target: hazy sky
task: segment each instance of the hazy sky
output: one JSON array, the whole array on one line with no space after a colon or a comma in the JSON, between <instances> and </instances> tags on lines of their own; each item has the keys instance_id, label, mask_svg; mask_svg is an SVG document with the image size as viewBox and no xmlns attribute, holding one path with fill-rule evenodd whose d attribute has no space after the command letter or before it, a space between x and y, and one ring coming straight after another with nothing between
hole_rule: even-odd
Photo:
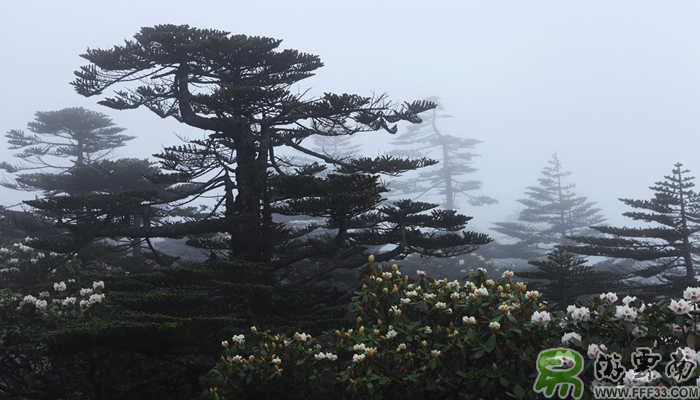
<instances>
[{"instance_id":1,"label":"hazy sky","mask_svg":"<svg viewBox=\"0 0 700 400\"><path fill-rule=\"evenodd\" d=\"M472 226L486 232L492 222L503 221L517 211L526 186L536 185L541 171L555 150L577 186L576 192L598 203L611 224L628 223L620 214L628 210L616 198L651 198L650 185L668 175L676 161L700 175L700 23L700 2L619 1L435 1L354 1L342 6L332 1L179 1L126 0L118 2L42 0L4 3L0 21L3 54L0 75L4 77L0 132L25 128L36 112L80 106L105 113L137 139L118 151L122 157L148 157L164 146L179 143L173 133L195 137L201 133L171 121L163 120L144 110L118 112L95 104L96 99L83 98L72 90L73 72L87 62L78 56L88 48L109 48L131 38L141 27L169 23L284 39L281 46L319 55L325 64L314 77L301 82L300 91L312 87L312 93L344 92L361 94L386 93L395 101L415 100L437 95L453 118L443 126L443 132L484 141L474 150L482 155L474 165L481 170L469 177L484 181L481 193L501 200L498 206L462 209L465 214L475 216ZM388 133L373 133L357 137L370 154L387 150ZM21 198L18 193L1 190L0 204L9 205ZM0 160L13 160L2 137Z\"/></svg>"}]
</instances>

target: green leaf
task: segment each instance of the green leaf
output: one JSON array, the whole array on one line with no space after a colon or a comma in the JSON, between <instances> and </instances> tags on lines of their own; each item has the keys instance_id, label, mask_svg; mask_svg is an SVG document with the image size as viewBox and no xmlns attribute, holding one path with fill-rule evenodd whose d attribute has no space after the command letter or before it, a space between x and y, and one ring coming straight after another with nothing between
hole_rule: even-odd
<instances>
[{"instance_id":1,"label":"green leaf","mask_svg":"<svg viewBox=\"0 0 700 400\"><path fill-rule=\"evenodd\" d=\"M516 397L520 398L524 396L525 395L525 391L524 390L520 385L516 384L514 388L513 393Z\"/></svg>"},{"instance_id":2,"label":"green leaf","mask_svg":"<svg viewBox=\"0 0 700 400\"><path fill-rule=\"evenodd\" d=\"M491 353L495 347L497 342L496 336L495 335L491 335L491 336L487 342L486 345L486 351L489 353Z\"/></svg>"},{"instance_id":3,"label":"green leaf","mask_svg":"<svg viewBox=\"0 0 700 400\"><path fill-rule=\"evenodd\" d=\"M509 382L506 378L502 377L500 377L499 381L502 386L507 387L509 386Z\"/></svg>"}]
</instances>

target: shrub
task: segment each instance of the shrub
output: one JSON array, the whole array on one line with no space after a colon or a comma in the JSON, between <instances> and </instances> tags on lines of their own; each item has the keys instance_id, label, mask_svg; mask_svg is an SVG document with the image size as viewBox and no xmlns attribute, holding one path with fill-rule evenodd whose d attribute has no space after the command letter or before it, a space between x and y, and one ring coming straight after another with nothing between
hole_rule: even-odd
<instances>
[{"instance_id":1,"label":"shrub","mask_svg":"<svg viewBox=\"0 0 700 400\"><path fill-rule=\"evenodd\" d=\"M368 398L391 399L436 398L474 399L483 398L545 398L532 389L538 374L536 363L540 351L567 346L584 356L584 371L579 375L587 389L592 385L655 385L666 386L695 384L696 371L682 381L661 371L639 370L634 354L642 347L650 348L664 360L656 368L668 366L672 355L680 350L685 360L697 363L699 356L695 351L695 334L700 331L699 314L700 289L688 288L684 294L685 300L671 303L648 304L639 299L628 297L619 300L615 293L602 294L554 314L547 312L538 292L528 291L525 284L512 282L512 273L506 271L499 281L487 279L485 270L478 270L463 283L429 279L421 270L416 281L409 280L395 268L385 272L370 262L358 272L368 280L355 294L349 307L357 322L349 329L330 331L316 339L302 332L289 337L251 328L251 334L237 335L222 344L225 354L210 373L216 384L202 395L209 399L254 398ZM620 354L619 365L624 367L616 382L595 380L595 364L598 353L609 356L614 353ZM591 390L585 390L583 398L592 398Z\"/></svg>"}]
</instances>

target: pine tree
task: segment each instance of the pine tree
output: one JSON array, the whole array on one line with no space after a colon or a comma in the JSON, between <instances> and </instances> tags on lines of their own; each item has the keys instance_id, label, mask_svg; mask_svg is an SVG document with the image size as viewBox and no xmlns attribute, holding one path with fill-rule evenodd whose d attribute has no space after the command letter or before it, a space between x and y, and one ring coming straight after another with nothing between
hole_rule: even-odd
<instances>
[{"instance_id":1,"label":"pine tree","mask_svg":"<svg viewBox=\"0 0 700 400\"><path fill-rule=\"evenodd\" d=\"M551 310L561 310L584 297L609 291L616 291L625 286L621 281L622 275L607 271L595 271L593 266L584 265L588 262L584 259L576 259L574 253L569 253L558 247L548 255L547 260L539 260L529 261L529 264L535 266L535 270L515 272L517 276L534 280L528 283L528 288L537 290L543 293L544 297L551 302Z\"/></svg>"},{"instance_id":2,"label":"pine tree","mask_svg":"<svg viewBox=\"0 0 700 400\"><path fill-rule=\"evenodd\" d=\"M528 260L536 259L544 256L553 250L553 246L571 244L569 236L586 234L590 231L589 226L603 222L604 218L600 213L601 209L594 207L595 203L588 201L586 197L576 195L572 190L576 184L565 182L564 178L572 174L564 170L558 156L554 153L553 158L549 162L550 166L545 167L542 171L543 178L539 178L539 186L531 186L526 188L526 198L517 201L526 207L519 213L518 222L501 222L495 224L494 230L517 240L515 244L501 244L493 247L493 258L518 258Z\"/></svg>"},{"instance_id":3,"label":"pine tree","mask_svg":"<svg viewBox=\"0 0 700 400\"><path fill-rule=\"evenodd\" d=\"M634 275L645 278L656 277L663 282L657 286L657 292L673 293L696 281L695 265L697 261L698 250L694 243L696 234L700 229L700 195L692 190L694 177L688 176L689 170L684 170L681 163L676 163L671 175L665 176L665 180L657 182L649 188L655 193L651 200L618 199L625 204L639 211L626 212L622 214L636 221L655 224L644 228L601 226L591 226L605 237L587 236L572 237L580 246L567 246L568 250L579 254L633 259L645 263L644 267L634 271Z\"/></svg>"},{"instance_id":4,"label":"pine tree","mask_svg":"<svg viewBox=\"0 0 700 400\"><path fill-rule=\"evenodd\" d=\"M77 164L86 164L105 159L116 148L124 146L126 142L136 137L121 134L126 128L117 127L107 115L85 109L81 107L75 107L49 112L36 112L34 121L27 123L28 130L34 134L27 134L21 130L10 130L6 136L11 150L23 149L23 151L14 155L24 162L15 165L5 162L0 163L0 168L10 173L15 173L27 170L49 170L53 172L62 172ZM18 180L17 184L13 182L2 182L3 186L21 190L37 190ZM57 162L56 158L69 158L73 165L66 165Z\"/></svg>"},{"instance_id":5,"label":"pine tree","mask_svg":"<svg viewBox=\"0 0 700 400\"><path fill-rule=\"evenodd\" d=\"M194 29L187 26L162 25L143 29L133 40L109 50L90 50L82 56L92 63L75 73L79 77L73 83L78 93L87 96L101 95L109 87L127 87L115 91L115 97L101 100L100 104L116 109L129 109L144 106L162 118L171 117L185 124L211 132L205 139L191 141L185 145L168 148L158 156L164 169L173 172L160 176L158 182L176 185L186 182L194 189L188 193L193 197L210 196L214 190L222 194L208 219L189 223L172 224L138 231L115 225L88 228L92 234L106 237L139 235L153 237L170 237L206 233L220 233L226 252L218 255L226 258L271 263L277 268L285 268L290 261L320 256L333 257L351 248L360 260L367 257L367 248L353 245L350 232L359 229L373 229L382 221L366 220L370 225L329 224L324 227L292 229L274 222L273 215L279 207L298 200L274 188L289 180L318 175L328 168L319 162L334 166L340 174L384 174L392 176L435 163L427 158L415 160L390 156L350 159L309 150L302 142L316 136L347 136L362 132L382 130L394 133L398 128L392 124L402 121L420 123L419 114L436 106L432 102L420 101L395 105L382 96L376 97L327 93L319 98L308 99L291 91L292 85L312 75L322 64L317 56L290 50L276 51L280 40L231 34L222 31ZM336 204L318 201L320 209L307 212L360 220L367 209L349 207L344 202L351 197L352 184ZM287 148L315 158L318 162L295 167L290 174L288 159L280 156ZM374 203L382 185L375 179L374 188L359 191L369 197L359 202ZM278 249L291 240L296 240L295 252L280 259ZM465 235L456 247L467 248L485 241L473 242L474 235ZM393 252L375 254L377 261L388 260ZM435 238L436 232L422 232L427 241ZM139 80L143 86L132 87ZM329 178L324 185L333 183Z\"/></svg>"},{"instance_id":6,"label":"pine tree","mask_svg":"<svg viewBox=\"0 0 700 400\"><path fill-rule=\"evenodd\" d=\"M418 177L404 180L395 180L390 183L395 196L410 195L415 200L428 196L435 195L443 199L442 206L447 209L456 209L456 202L458 195L465 196L469 205L478 206L498 203L498 201L487 196L473 196L472 192L481 189L482 182L473 180L464 180L463 176L478 171L472 165L472 159L480 155L469 151L482 141L473 139L463 138L443 133L439 127L438 118L454 118L447 114L438 114L438 111L444 111L444 107L439 103L437 97L432 97L427 100L437 103L437 107L422 114L423 122L419 124L408 126L405 133L398 136L391 144L398 146L413 146L409 149L395 150L389 153L412 157L430 155L441 161L437 166L427 168L418 173Z\"/></svg>"}]
</instances>

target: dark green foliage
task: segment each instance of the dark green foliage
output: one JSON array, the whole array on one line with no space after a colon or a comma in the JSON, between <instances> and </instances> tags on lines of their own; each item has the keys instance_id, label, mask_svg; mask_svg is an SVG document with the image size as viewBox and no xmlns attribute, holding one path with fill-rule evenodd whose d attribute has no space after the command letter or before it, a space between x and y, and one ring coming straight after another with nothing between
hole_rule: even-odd
<instances>
[{"instance_id":1,"label":"dark green foliage","mask_svg":"<svg viewBox=\"0 0 700 400\"><path fill-rule=\"evenodd\" d=\"M625 287L621 279L623 275L608 271L595 271L593 266L585 265L588 260L575 258L575 255L557 247L553 252L549 254L547 260L541 260L529 261L529 264L535 266L536 270L526 271L518 271L515 275L535 281L528 282L528 288L537 290L543 293L545 298L551 302L547 309L561 310L579 300L602 293L619 290Z\"/></svg>"},{"instance_id":2,"label":"dark green foliage","mask_svg":"<svg viewBox=\"0 0 700 400\"><path fill-rule=\"evenodd\" d=\"M157 156L168 173L155 176L155 182L171 184L187 183L190 197L206 196L215 190L222 194L206 221L195 221L149 229L144 235L155 237L210 234L215 236L198 237L188 243L212 250L212 257L266 262L280 269L308 258L365 259L370 249L365 245L352 245L351 234L359 227L371 230L384 221L365 216L381 199L378 194L387 190L373 177L360 177L367 173L393 175L434 164L432 160L422 158L415 160L391 156L352 159L344 155L311 150L302 143L307 138L348 136L361 132L383 130L394 133L398 128L392 124L402 121L421 123L420 114L437 106L428 100L393 105L385 96L373 97L327 93L318 98L307 99L291 86L312 75L322 64L317 56L290 50L277 50L280 40L231 34L223 31L194 29L188 26L161 25L143 29L124 45L107 50L89 50L82 56L92 63L76 73L77 78L73 83L78 93L87 96L101 95L106 88L115 87L114 97L102 99L99 103L118 110L144 106L161 117L172 117L183 123L209 132L207 138L168 148ZM327 168L317 163L295 164L288 156L279 156L285 149L299 152L334 167L343 174L351 174L353 178L329 177L315 178ZM290 228L274 221L274 213L298 216L301 220L314 217L326 219L302 228ZM90 232L97 236L129 236L136 233L111 224L106 224ZM416 251L434 248L436 236L429 232L413 232L414 236L421 236L424 243L412 247ZM464 243L463 249L472 249L478 242L468 244L465 236L451 237L450 248ZM334 194L327 196L324 192L302 193L301 188L313 190L313 186ZM343 264L354 267L358 262L354 259ZM409 246L399 244L397 248L408 250Z\"/></svg>"},{"instance_id":3,"label":"dark green foliage","mask_svg":"<svg viewBox=\"0 0 700 400\"><path fill-rule=\"evenodd\" d=\"M662 294L675 293L694 283L696 278L695 265L697 261L698 248L694 245L694 236L700 229L700 196L692 190L694 177L688 176L689 170L682 170L682 163L676 163L670 175L649 188L654 192L654 198L647 200L619 199L625 204L640 211L627 212L622 214L634 220L653 224L645 228L629 227L594 226L590 227L606 236L601 237L589 236L578 236L572 237L581 245L567 247L568 251L586 255L633 259L644 263L642 267L630 272L639 277L655 277L661 279L662 284L656 286L656 292Z\"/></svg>"},{"instance_id":4,"label":"dark green foliage","mask_svg":"<svg viewBox=\"0 0 700 400\"><path fill-rule=\"evenodd\" d=\"M576 186L572 183L566 183L563 178L569 176L572 172L564 171L556 153L549 162L550 166L546 167L542 170L543 178L539 178L539 186L527 187L526 198L517 201L526 207L519 213L518 222L506 222L496 223L494 230L518 240L512 244L501 244L498 248L494 248L488 255L492 258L518 258L530 260L542 257L552 251L554 246L573 244L567 237L577 235L588 234L590 225L598 224L604 221L599 208L594 207L595 203L587 201L586 197L576 195L572 190Z\"/></svg>"},{"instance_id":5,"label":"dark green foliage","mask_svg":"<svg viewBox=\"0 0 700 400\"><path fill-rule=\"evenodd\" d=\"M400 135L393 141L391 145L406 146L413 146L409 149L394 150L390 153L413 157L431 155L440 160L440 164L436 167L426 169L420 172L416 178L404 180L396 180L391 183L392 190L398 195L409 195L415 200L430 195L437 195L444 200L441 205L447 209L455 209L458 195L465 196L469 205L478 206L498 203L498 201L487 196L474 196L470 193L480 189L482 185L481 181L463 180L463 176L478 170L471 166L473 158L480 155L468 151L481 142L479 140L463 138L442 133L438 126L438 118L452 118L451 115L436 113L444 110L437 97L432 97L427 100L438 103L437 107L422 114L423 122L406 128L406 132Z\"/></svg>"}]
</instances>

